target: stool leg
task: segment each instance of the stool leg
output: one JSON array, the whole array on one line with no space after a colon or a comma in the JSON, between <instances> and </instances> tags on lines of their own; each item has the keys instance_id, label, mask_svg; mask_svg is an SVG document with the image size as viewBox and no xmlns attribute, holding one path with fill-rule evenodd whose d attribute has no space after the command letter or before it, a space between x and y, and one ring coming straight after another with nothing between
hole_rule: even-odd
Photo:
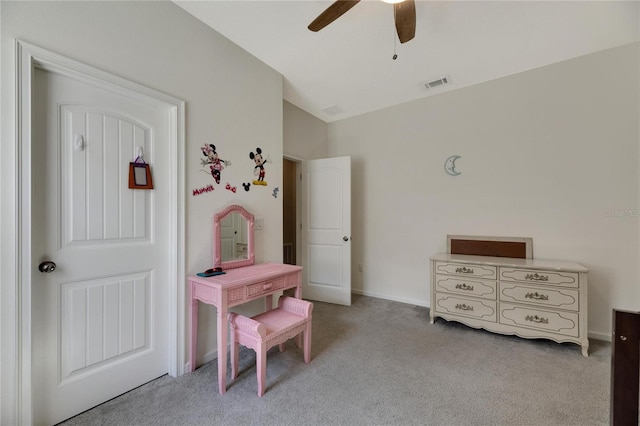
<instances>
[{"instance_id":1,"label":"stool leg","mask_svg":"<svg viewBox=\"0 0 640 426\"><path fill-rule=\"evenodd\" d=\"M236 379L238 371L239 351L239 345L236 339L236 335L232 331L231 340L230 350L231 366L231 379Z\"/></svg>"},{"instance_id":2,"label":"stool leg","mask_svg":"<svg viewBox=\"0 0 640 426\"><path fill-rule=\"evenodd\" d=\"M311 347L311 322L307 321L305 325L305 328L303 333L304 335L304 357L305 363L309 363L310 361Z\"/></svg>"},{"instance_id":3,"label":"stool leg","mask_svg":"<svg viewBox=\"0 0 640 426\"><path fill-rule=\"evenodd\" d=\"M256 352L257 375L258 389L258 396L261 397L264 393L265 382L266 374L266 353L267 351L264 344L261 344Z\"/></svg>"}]
</instances>

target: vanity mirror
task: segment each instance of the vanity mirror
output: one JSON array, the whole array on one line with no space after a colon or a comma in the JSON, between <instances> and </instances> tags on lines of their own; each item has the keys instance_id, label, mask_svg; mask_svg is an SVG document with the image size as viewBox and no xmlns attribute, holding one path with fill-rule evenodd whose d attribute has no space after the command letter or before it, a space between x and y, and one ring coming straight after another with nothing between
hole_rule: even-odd
<instances>
[{"instance_id":1,"label":"vanity mirror","mask_svg":"<svg viewBox=\"0 0 640 426\"><path fill-rule=\"evenodd\" d=\"M253 265L255 260L254 249L254 215L239 205L232 205L214 215L214 267L221 267L223 270Z\"/></svg>"}]
</instances>

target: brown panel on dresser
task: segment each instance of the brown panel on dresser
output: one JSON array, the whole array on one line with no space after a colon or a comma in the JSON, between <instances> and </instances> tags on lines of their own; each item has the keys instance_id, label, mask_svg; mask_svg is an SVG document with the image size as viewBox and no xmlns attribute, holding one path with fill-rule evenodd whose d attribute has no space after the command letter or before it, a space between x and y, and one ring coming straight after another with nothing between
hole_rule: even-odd
<instances>
[{"instance_id":1,"label":"brown panel on dresser","mask_svg":"<svg viewBox=\"0 0 640 426\"><path fill-rule=\"evenodd\" d=\"M610 424L614 426L638 425L639 417L640 377L640 313L613 310L613 327L611 353L611 391Z\"/></svg>"},{"instance_id":2,"label":"brown panel on dresser","mask_svg":"<svg viewBox=\"0 0 640 426\"><path fill-rule=\"evenodd\" d=\"M521 258L526 258L526 242L496 241L478 240L451 239L451 254L457 254L500 257Z\"/></svg>"}]
</instances>

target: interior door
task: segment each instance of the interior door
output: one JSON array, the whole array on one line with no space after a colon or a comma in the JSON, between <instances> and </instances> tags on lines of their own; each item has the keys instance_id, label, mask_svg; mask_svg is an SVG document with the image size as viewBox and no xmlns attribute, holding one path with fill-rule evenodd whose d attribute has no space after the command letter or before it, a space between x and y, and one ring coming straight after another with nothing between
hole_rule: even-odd
<instances>
[{"instance_id":1,"label":"interior door","mask_svg":"<svg viewBox=\"0 0 640 426\"><path fill-rule=\"evenodd\" d=\"M307 237L306 244L307 261L305 270L307 278L303 284L303 297L308 299L351 306L351 170L350 156L307 161L303 164L306 199L306 220L303 221Z\"/></svg>"},{"instance_id":2,"label":"interior door","mask_svg":"<svg viewBox=\"0 0 640 426\"><path fill-rule=\"evenodd\" d=\"M168 284L170 252L169 200L170 196L168 141L169 117L167 108L155 108L124 95L43 70L35 70L33 92L33 168L32 256L35 261L32 285L32 360L34 424L54 424L169 372ZM141 152L151 167L154 190L135 190L128 188L129 163Z\"/></svg>"}]
</instances>

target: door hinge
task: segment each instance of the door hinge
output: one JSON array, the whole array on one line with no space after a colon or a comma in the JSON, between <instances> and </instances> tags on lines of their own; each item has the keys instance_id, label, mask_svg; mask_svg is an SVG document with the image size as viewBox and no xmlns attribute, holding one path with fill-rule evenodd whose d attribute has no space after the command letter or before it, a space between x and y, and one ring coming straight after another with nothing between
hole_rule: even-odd
<instances>
[{"instance_id":1,"label":"door hinge","mask_svg":"<svg viewBox=\"0 0 640 426\"><path fill-rule=\"evenodd\" d=\"M300 180L302 180L302 172L300 175Z\"/></svg>"}]
</instances>

